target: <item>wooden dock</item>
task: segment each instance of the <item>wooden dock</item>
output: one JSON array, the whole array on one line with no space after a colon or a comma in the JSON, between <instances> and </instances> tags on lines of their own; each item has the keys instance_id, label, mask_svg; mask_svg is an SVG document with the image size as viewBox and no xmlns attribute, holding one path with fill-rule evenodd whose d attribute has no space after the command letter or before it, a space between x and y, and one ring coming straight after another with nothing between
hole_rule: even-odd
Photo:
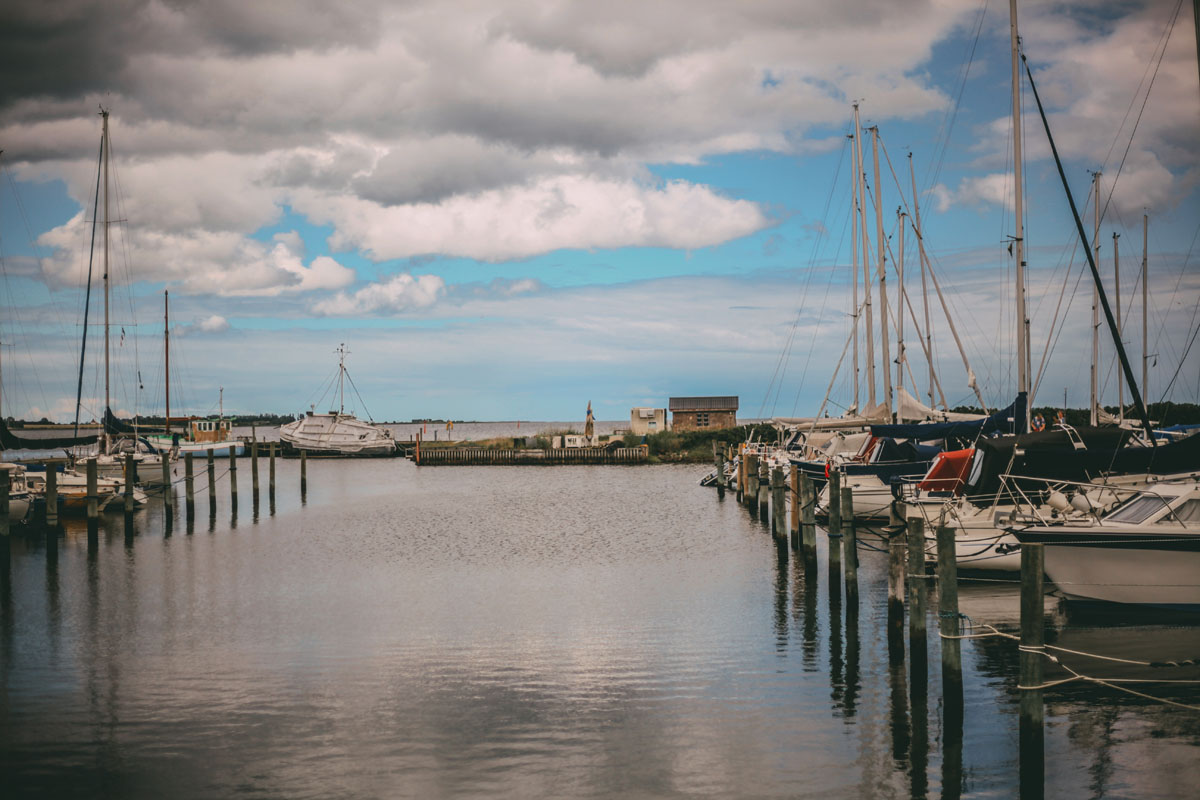
<instances>
[{"instance_id":1,"label":"wooden dock","mask_svg":"<svg viewBox=\"0 0 1200 800\"><path fill-rule=\"evenodd\" d=\"M411 449L408 457L419 465L538 465L543 466L577 464L631 464L648 463L648 449L644 447L620 448L601 448L508 449L460 447L424 447Z\"/></svg>"}]
</instances>

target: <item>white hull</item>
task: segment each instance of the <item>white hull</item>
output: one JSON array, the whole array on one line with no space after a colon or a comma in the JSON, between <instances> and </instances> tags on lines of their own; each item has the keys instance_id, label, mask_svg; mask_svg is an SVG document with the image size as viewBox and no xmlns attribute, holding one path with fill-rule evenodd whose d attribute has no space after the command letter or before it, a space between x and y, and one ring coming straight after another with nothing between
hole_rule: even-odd
<instances>
[{"instance_id":1,"label":"white hull","mask_svg":"<svg viewBox=\"0 0 1200 800\"><path fill-rule=\"evenodd\" d=\"M301 419L283 426L280 430L280 439L297 450L329 455L358 456L377 456L392 455L396 453L396 446L389 431L359 420L351 414L309 414Z\"/></svg>"},{"instance_id":2,"label":"white hull","mask_svg":"<svg viewBox=\"0 0 1200 800\"><path fill-rule=\"evenodd\" d=\"M1059 546L1045 544L1045 572L1067 598L1127 604L1200 608L1200 552L1106 547Z\"/></svg>"},{"instance_id":3,"label":"white hull","mask_svg":"<svg viewBox=\"0 0 1200 800\"><path fill-rule=\"evenodd\" d=\"M927 549L931 560L937 560L936 530L939 525L953 529L955 534L956 562L959 570L1020 571L1020 544L1016 537L995 525L996 515L1004 516L1009 512L1007 507L979 508L961 500L949 502L934 499L907 505L909 517L922 517L925 522Z\"/></svg>"}]
</instances>

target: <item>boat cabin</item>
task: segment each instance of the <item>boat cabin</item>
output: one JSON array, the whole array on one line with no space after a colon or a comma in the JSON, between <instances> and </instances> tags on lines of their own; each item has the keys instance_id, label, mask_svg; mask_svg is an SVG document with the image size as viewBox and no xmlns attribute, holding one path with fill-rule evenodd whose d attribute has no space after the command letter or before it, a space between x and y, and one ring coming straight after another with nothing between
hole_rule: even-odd
<instances>
[{"instance_id":1,"label":"boat cabin","mask_svg":"<svg viewBox=\"0 0 1200 800\"><path fill-rule=\"evenodd\" d=\"M225 419L215 419L211 420L192 420L191 425L191 439L195 442L222 442L229 439L231 431L231 420Z\"/></svg>"}]
</instances>

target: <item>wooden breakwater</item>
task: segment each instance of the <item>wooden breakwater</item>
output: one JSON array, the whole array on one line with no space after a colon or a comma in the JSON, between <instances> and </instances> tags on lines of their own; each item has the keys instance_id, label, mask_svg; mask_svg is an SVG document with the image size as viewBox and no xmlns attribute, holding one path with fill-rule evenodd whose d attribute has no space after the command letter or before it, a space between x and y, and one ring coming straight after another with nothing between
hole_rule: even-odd
<instances>
[{"instance_id":1,"label":"wooden breakwater","mask_svg":"<svg viewBox=\"0 0 1200 800\"><path fill-rule=\"evenodd\" d=\"M418 447L409 452L409 458L419 465L543 465L596 464L631 464L646 463L648 459L648 448L642 447L602 448L509 449L460 447Z\"/></svg>"}]
</instances>

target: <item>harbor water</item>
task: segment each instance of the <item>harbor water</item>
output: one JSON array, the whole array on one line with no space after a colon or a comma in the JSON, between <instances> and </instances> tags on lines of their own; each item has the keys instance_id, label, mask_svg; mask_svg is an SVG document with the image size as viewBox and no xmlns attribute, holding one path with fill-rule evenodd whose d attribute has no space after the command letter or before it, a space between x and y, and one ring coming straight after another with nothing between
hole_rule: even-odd
<instances>
[{"instance_id":1,"label":"harbor water","mask_svg":"<svg viewBox=\"0 0 1200 800\"><path fill-rule=\"evenodd\" d=\"M187 521L180 484L171 521L158 498L136 512L129 528L120 514L107 514L91 555L84 521L70 518L51 548L42 534L15 527L0 593L0 783L5 797L221 798L562 797L1015 797L1018 789L1017 647L998 636L963 641L962 714L948 713L942 693L936 611L930 613L927 661L888 659L886 556L863 534L857 605L849 601L826 569L823 532L817 569L807 568L732 499L698 485L703 466L417 467L405 460L311 461L303 498L297 461L279 461L276 496L269 498L264 460L258 502L252 497L249 459L239 459L239 505L232 507L224 463L212 513L199 467L195 520ZM1200 713L1196 684L1137 684L1139 695L1079 680L1046 690L1046 796L1167 798L1191 796L1200 780ZM1200 629L1187 620L1080 618L1047 599L1047 639L1073 649L1144 661L1200 656ZM962 583L961 609L976 623L1015 631L1019 589L1002 580ZM1081 662L1074 668L1111 678L1139 673L1135 664Z\"/></svg>"}]
</instances>

